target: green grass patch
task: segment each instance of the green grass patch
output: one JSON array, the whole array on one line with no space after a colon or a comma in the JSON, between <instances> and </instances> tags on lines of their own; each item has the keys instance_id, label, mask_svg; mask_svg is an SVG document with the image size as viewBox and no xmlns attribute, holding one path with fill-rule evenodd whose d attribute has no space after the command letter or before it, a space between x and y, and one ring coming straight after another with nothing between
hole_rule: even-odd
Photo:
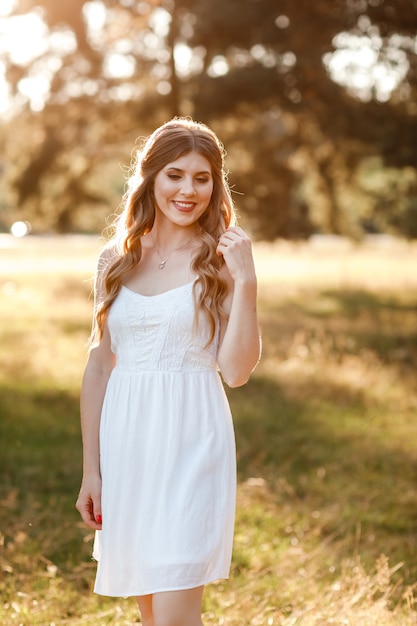
<instances>
[{"instance_id":1,"label":"green grass patch","mask_svg":"<svg viewBox=\"0 0 417 626\"><path fill-rule=\"evenodd\" d=\"M359 626L410 626L416 623L417 548L415 538L417 519L417 423L415 419L417 404L417 289L398 283L398 257L392 285L376 291L350 275L348 285L329 286L311 259L308 268L315 276L313 285L295 281L290 287L270 278L260 281L260 312L264 345L263 359L248 385L228 392L235 419L239 478L232 579L207 587L204 600L205 625L322 626L336 624ZM78 407L80 379L86 356L91 310L89 275L93 272L97 243L81 239L79 259L74 267L76 240L65 239L65 245L30 242L18 249L0 251L2 267L14 267L0 282L0 552L0 622L3 626L69 624L73 626L140 623L134 600L101 598L92 594L95 566L91 559L92 535L82 524L74 506L81 478L81 449ZM382 255L380 261L385 280L389 277L390 257ZM271 268L280 254L279 246L269 249ZM411 260L403 254L405 273Z\"/></svg>"}]
</instances>

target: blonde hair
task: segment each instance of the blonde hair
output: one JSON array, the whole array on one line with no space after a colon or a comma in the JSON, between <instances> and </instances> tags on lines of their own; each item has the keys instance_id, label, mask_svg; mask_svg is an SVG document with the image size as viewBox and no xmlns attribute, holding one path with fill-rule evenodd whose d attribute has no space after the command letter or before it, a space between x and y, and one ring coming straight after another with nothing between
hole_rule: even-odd
<instances>
[{"instance_id":1,"label":"blonde hair","mask_svg":"<svg viewBox=\"0 0 417 626\"><path fill-rule=\"evenodd\" d=\"M225 151L215 133L207 126L187 118L175 118L160 127L148 138L143 147L137 154L133 173L128 182L128 190L124 197L123 211L115 220L115 235L111 243L111 254L108 263L101 269L103 276L99 277L104 287L104 297L97 305L95 311L95 322L90 345L97 345L102 338L109 310L122 286L123 277L140 262L142 251L141 238L151 231L155 217L155 204L153 195L154 181L157 173L168 164L191 152L196 152L206 158L211 167L213 190L208 207L198 221L201 231L201 248L192 263L191 269L198 276L194 286L194 296L196 304L196 314L202 310L207 316L210 326L210 344L216 333L216 314L224 315L222 303L226 294L226 284L219 274L224 262L223 257L219 257L216 252L218 238L227 228L235 223L235 211L228 184L224 164Z\"/></svg>"}]
</instances>

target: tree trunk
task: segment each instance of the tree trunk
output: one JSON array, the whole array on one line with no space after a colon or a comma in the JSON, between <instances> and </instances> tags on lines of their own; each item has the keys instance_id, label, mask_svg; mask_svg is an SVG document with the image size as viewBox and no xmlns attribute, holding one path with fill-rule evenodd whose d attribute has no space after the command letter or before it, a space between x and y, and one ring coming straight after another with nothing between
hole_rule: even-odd
<instances>
[{"instance_id":1,"label":"tree trunk","mask_svg":"<svg viewBox=\"0 0 417 626\"><path fill-rule=\"evenodd\" d=\"M169 33L167 39L170 55L170 64L171 75L170 77L171 91L169 95L169 104L170 112L172 117L181 115L180 90L180 85L177 74L174 54L178 31L178 16L176 4L174 1L171 13L171 23Z\"/></svg>"}]
</instances>

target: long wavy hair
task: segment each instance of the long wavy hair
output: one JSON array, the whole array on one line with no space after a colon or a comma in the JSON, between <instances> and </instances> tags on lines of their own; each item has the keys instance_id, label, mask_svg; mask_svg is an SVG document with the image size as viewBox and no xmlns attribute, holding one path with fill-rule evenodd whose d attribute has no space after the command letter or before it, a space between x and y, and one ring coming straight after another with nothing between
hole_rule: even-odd
<instances>
[{"instance_id":1,"label":"long wavy hair","mask_svg":"<svg viewBox=\"0 0 417 626\"><path fill-rule=\"evenodd\" d=\"M114 222L115 234L107 248L108 254L102 256L99 280L104 287L104 296L95 306L95 321L90 346L96 345L101 341L109 311L123 284L123 277L140 262L142 253L141 238L151 231L155 217L154 183L156 174L168 164L193 151L205 157L210 164L213 182L213 189L209 205L198 221L201 231L201 244L198 252L193 259L191 269L197 277L194 287L194 297L196 305L196 321L200 310L206 314L210 325L209 345L215 336L217 315L225 316L222 305L226 292L226 284L219 273L225 261L215 253L219 237L230 226L234 224L236 218L224 164L225 151L215 133L207 126L187 118L174 118L154 131L137 153L133 165L133 172L128 181L127 191L122 202L122 211Z\"/></svg>"}]
</instances>

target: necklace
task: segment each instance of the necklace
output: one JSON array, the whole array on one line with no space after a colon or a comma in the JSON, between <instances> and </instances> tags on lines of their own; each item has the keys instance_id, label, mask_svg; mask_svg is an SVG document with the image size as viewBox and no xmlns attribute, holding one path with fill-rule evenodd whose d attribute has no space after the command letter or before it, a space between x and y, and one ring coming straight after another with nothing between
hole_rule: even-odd
<instances>
[{"instance_id":1,"label":"necklace","mask_svg":"<svg viewBox=\"0 0 417 626\"><path fill-rule=\"evenodd\" d=\"M156 243L152 235L152 233L149 233L157 253L160 259L159 267L160 271L164 269L167 262L169 260L173 253L177 251L182 249L192 242L195 238L196 240L197 235L194 236L185 242L185 243L178 247L173 249L168 256L164 259L162 257L160 253Z\"/></svg>"}]
</instances>

